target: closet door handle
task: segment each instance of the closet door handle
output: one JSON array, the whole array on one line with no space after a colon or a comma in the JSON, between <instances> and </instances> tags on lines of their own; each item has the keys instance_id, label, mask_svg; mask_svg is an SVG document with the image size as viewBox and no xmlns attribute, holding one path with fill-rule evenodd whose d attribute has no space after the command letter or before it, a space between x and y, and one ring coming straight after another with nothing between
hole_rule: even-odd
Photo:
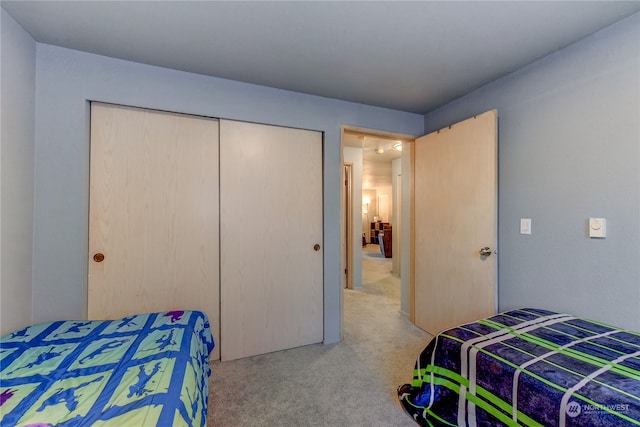
<instances>
[{"instance_id":1,"label":"closet door handle","mask_svg":"<svg viewBox=\"0 0 640 427\"><path fill-rule=\"evenodd\" d=\"M98 263L103 261L105 257L104 258L104 254L100 253L96 253L95 255L94 253L93 259L95 262L99 262Z\"/></svg>"},{"instance_id":2,"label":"closet door handle","mask_svg":"<svg viewBox=\"0 0 640 427\"><path fill-rule=\"evenodd\" d=\"M320 244L316 243L313 247L314 251L316 251L316 252L320 250Z\"/></svg>"}]
</instances>

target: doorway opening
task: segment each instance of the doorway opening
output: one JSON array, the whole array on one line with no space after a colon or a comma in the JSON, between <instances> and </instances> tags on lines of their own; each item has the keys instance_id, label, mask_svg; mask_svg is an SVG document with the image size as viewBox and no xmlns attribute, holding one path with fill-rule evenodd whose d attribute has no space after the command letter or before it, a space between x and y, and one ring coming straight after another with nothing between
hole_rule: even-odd
<instances>
[{"instance_id":1,"label":"doorway opening","mask_svg":"<svg viewBox=\"0 0 640 427\"><path fill-rule=\"evenodd\" d=\"M392 261L400 279L400 311L413 323L424 330L435 332L493 314L497 311L497 250L488 251L497 246L497 110L491 110L420 137L402 137L363 129L351 128L342 130L342 146L343 160L353 162L354 170L352 232L344 239L364 239L362 248L354 244L352 254L354 260L362 259L368 245L378 243L383 254L385 228L386 196L365 180L369 167L365 161L368 151L375 158L387 151L380 140L402 140L401 173L392 173L395 188L389 223L392 239ZM366 285L361 264L354 262L353 277L354 290L362 289ZM355 229L359 223L362 235L356 235ZM464 295L464 299L451 296Z\"/></svg>"},{"instance_id":2,"label":"doorway opening","mask_svg":"<svg viewBox=\"0 0 640 427\"><path fill-rule=\"evenodd\" d=\"M414 139L411 135L393 134L358 128L342 128L342 149L344 168L343 247L345 251L344 261L345 265L343 287L357 291L368 290L375 292L374 288L382 283L395 287L394 298L399 303L401 299L401 219L403 199L402 194L402 163L408 161L402 157L402 148ZM409 310L401 309L407 315Z\"/></svg>"}]
</instances>

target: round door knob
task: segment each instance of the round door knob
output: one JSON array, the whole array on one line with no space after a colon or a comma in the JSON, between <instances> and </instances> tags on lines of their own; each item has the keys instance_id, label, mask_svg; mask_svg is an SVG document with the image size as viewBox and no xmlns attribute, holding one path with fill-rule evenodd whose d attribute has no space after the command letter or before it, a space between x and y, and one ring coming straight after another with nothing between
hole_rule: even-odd
<instances>
[{"instance_id":1,"label":"round door knob","mask_svg":"<svg viewBox=\"0 0 640 427\"><path fill-rule=\"evenodd\" d=\"M105 258L103 254L101 253L97 253L93 256L93 260L96 262L102 262L104 259Z\"/></svg>"},{"instance_id":2,"label":"round door knob","mask_svg":"<svg viewBox=\"0 0 640 427\"><path fill-rule=\"evenodd\" d=\"M481 256L490 256L491 254L492 253L490 248L488 247L482 247L479 252Z\"/></svg>"},{"instance_id":3,"label":"round door knob","mask_svg":"<svg viewBox=\"0 0 640 427\"><path fill-rule=\"evenodd\" d=\"M320 250L320 244L318 244L316 243L313 247L314 251L316 251L316 252Z\"/></svg>"}]
</instances>

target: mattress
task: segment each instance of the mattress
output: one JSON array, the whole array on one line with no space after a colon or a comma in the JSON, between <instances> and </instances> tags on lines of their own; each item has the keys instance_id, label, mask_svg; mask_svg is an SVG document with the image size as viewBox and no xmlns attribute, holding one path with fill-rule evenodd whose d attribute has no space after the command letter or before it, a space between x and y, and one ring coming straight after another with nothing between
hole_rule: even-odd
<instances>
[{"instance_id":1,"label":"mattress","mask_svg":"<svg viewBox=\"0 0 640 427\"><path fill-rule=\"evenodd\" d=\"M112 321L59 321L33 325L0 338L0 426L204 426L206 422L209 368L208 358L214 344L206 314L195 311L172 311L135 315Z\"/></svg>"},{"instance_id":2,"label":"mattress","mask_svg":"<svg viewBox=\"0 0 640 427\"><path fill-rule=\"evenodd\" d=\"M398 387L398 395L404 410L422 426L585 426L640 426L640 334L575 316L537 309L522 309L507 312L441 332L429 343L416 361L413 382Z\"/></svg>"}]
</instances>

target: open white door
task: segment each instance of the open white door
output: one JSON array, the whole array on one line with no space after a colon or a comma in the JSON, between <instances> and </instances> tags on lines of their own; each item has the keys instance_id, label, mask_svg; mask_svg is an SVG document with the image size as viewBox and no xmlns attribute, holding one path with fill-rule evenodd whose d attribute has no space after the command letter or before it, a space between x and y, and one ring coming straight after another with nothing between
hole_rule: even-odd
<instances>
[{"instance_id":1,"label":"open white door","mask_svg":"<svg viewBox=\"0 0 640 427\"><path fill-rule=\"evenodd\" d=\"M494 314L496 309L497 261L497 111L493 110L416 139L414 150L414 247L413 254L414 320L416 325L433 334L452 327Z\"/></svg>"}]
</instances>

